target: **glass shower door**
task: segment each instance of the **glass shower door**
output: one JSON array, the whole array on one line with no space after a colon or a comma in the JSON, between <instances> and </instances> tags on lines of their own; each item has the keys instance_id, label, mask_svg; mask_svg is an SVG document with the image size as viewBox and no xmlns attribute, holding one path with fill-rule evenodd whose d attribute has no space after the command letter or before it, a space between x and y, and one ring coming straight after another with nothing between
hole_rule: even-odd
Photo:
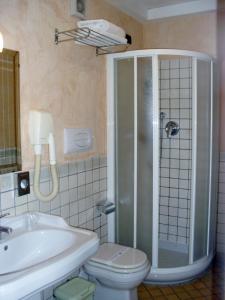
<instances>
[{"instance_id":1,"label":"glass shower door","mask_svg":"<svg viewBox=\"0 0 225 300\"><path fill-rule=\"evenodd\" d=\"M116 241L120 244L133 247L134 233L134 156L134 59L132 58L115 60L114 65L115 75L115 116L116 120L115 121L116 127L115 129L116 147L115 151L116 155L116 164L115 168L116 172L116 199L117 203L116 224Z\"/></svg>"},{"instance_id":2,"label":"glass shower door","mask_svg":"<svg viewBox=\"0 0 225 300\"><path fill-rule=\"evenodd\" d=\"M116 224L117 228L116 241L121 244L138 248L146 252L151 260L152 250L152 221L153 181L153 142L152 138L153 134L153 106L152 83L152 57L146 58L137 58L137 72L135 76L134 71L134 59L121 59L115 61L115 83L116 139L116 187L117 209ZM135 89L134 83L135 77L137 75L137 84Z\"/></svg>"},{"instance_id":3,"label":"glass shower door","mask_svg":"<svg viewBox=\"0 0 225 300\"><path fill-rule=\"evenodd\" d=\"M144 251L148 256L151 261L152 255L152 227L153 195L153 102L152 79L152 60L151 56L146 58L137 58L137 248Z\"/></svg>"},{"instance_id":4,"label":"glass shower door","mask_svg":"<svg viewBox=\"0 0 225 300\"><path fill-rule=\"evenodd\" d=\"M210 62L197 60L197 94L196 113L197 117L196 122L196 173L195 204L194 249L194 262L207 254L208 226L209 193L210 167L210 143L211 121L211 66Z\"/></svg>"}]
</instances>

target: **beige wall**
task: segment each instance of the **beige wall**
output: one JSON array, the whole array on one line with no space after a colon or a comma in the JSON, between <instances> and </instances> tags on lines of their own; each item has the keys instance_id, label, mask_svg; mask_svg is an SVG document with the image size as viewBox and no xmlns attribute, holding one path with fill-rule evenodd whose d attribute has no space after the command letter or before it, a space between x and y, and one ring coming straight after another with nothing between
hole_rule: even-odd
<instances>
[{"instance_id":1,"label":"beige wall","mask_svg":"<svg viewBox=\"0 0 225 300\"><path fill-rule=\"evenodd\" d=\"M182 16L169 18L161 20L146 22L144 25L143 38L144 44L143 42L144 48L164 48L181 49L197 51L204 52L211 55L216 56L217 52L216 45L216 29L217 23L216 12L210 12L201 14Z\"/></svg>"},{"instance_id":2,"label":"beige wall","mask_svg":"<svg viewBox=\"0 0 225 300\"><path fill-rule=\"evenodd\" d=\"M29 142L28 133L28 114L30 109L42 109L52 112L55 121L57 154L58 161L62 162L68 159L79 159L93 154L106 152L106 91L105 56L95 57L95 50L89 47L75 45L73 42L63 43L57 46L54 43L54 31L56 27L60 30L75 28L77 19L69 15L69 0L0 0L0 29L4 36L5 48L16 50L20 52L20 81L22 152L23 170L33 166L33 152ZM87 0L88 7L87 18L105 18L124 28L133 38L133 49L140 49L142 44L142 25L133 19L101 0ZM63 131L64 127L89 127L93 129L95 138L94 151L71 157L65 157L63 153Z\"/></svg>"},{"instance_id":3,"label":"beige wall","mask_svg":"<svg viewBox=\"0 0 225 300\"><path fill-rule=\"evenodd\" d=\"M75 28L77 19L69 15L69 0L0 0L0 29L4 35L5 47L20 51L20 78L22 151L23 169L33 167L33 152L29 142L28 133L28 114L30 109L40 109L51 111L55 120L57 153L58 162L62 162L66 160L83 158L94 154L106 152L106 77L105 56L96 57L94 49L88 47L75 45L73 42L63 43L57 46L54 43L54 31L56 27L60 30ZM202 51L216 56L216 13L209 13L170 18L162 20L148 22L143 25L110 5L103 0L87 0L87 19L105 18L124 28L133 37L133 45L129 49L156 48L175 48ZM63 131L64 127L89 127L93 129L95 138L93 152L67 157L63 153Z\"/></svg>"}]
</instances>

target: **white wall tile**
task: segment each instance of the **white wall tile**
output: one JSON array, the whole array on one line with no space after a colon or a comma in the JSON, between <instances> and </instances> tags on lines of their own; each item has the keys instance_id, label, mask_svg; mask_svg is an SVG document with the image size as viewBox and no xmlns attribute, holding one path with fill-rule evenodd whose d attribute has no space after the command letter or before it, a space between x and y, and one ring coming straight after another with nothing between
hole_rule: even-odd
<instances>
[{"instance_id":1,"label":"white wall tile","mask_svg":"<svg viewBox=\"0 0 225 300\"><path fill-rule=\"evenodd\" d=\"M65 192L61 192L60 195L60 200L61 206L63 206L67 204L69 204L69 195L68 191L63 191Z\"/></svg>"},{"instance_id":2,"label":"white wall tile","mask_svg":"<svg viewBox=\"0 0 225 300\"><path fill-rule=\"evenodd\" d=\"M181 89L180 90L180 98L186 98L184 99L189 98L191 97L190 91L191 90L187 88L183 88Z\"/></svg>"},{"instance_id":3,"label":"white wall tile","mask_svg":"<svg viewBox=\"0 0 225 300\"><path fill-rule=\"evenodd\" d=\"M180 93L179 89L170 89L169 94L170 94L170 98L173 99L179 99Z\"/></svg>"},{"instance_id":4,"label":"white wall tile","mask_svg":"<svg viewBox=\"0 0 225 300\"><path fill-rule=\"evenodd\" d=\"M39 204L40 204L38 200L36 200L28 202L28 209L30 212L35 211L39 211L40 209Z\"/></svg>"},{"instance_id":5,"label":"white wall tile","mask_svg":"<svg viewBox=\"0 0 225 300\"><path fill-rule=\"evenodd\" d=\"M170 74L169 71L170 70L161 70L160 75L160 79L169 79Z\"/></svg>"},{"instance_id":6,"label":"white wall tile","mask_svg":"<svg viewBox=\"0 0 225 300\"><path fill-rule=\"evenodd\" d=\"M28 211L28 207L27 204L23 204L25 205L17 206L15 207L15 211L16 215L19 215L24 213Z\"/></svg>"},{"instance_id":7,"label":"white wall tile","mask_svg":"<svg viewBox=\"0 0 225 300\"><path fill-rule=\"evenodd\" d=\"M0 175L0 192L4 192L9 191L14 189L14 175L13 173L9 173L9 174Z\"/></svg>"},{"instance_id":8,"label":"white wall tile","mask_svg":"<svg viewBox=\"0 0 225 300\"><path fill-rule=\"evenodd\" d=\"M51 207L50 202L46 202L40 201L40 212L46 213L50 213L50 211Z\"/></svg>"},{"instance_id":9,"label":"white wall tile","mask_svg":"<svg viewBox=\"0 0 225 300\"><path fill-rule=\"evenodd\" d=\"M160 68L163 69L169 69L170 64L169 60L161 60L160 64Z\"/></svg>"},{"instance_id":10,"label":"white wall tile","mask_svg":"<svg viewBox=\"0 0 225 300\"><path fill-rule=\"evenodd\" d=\"M78 173L78 187L85 184L85 173L84 172L82 173Z\"/></svg>"},{"instance_id":11,"label":"white wall tile","mask_svg":"<svg viewBox=\"0 0 225 300\"><path fill-rule=\"evenodd\" d=\"M26 195L22 196L19 197L17 195L15 198L15 206L17 206L25 204L28 202L28 196Z\"/></svg>"},{"instance_id":12,"label":"white wall tile","mask_svg":"<svg viewBox=\"0 0 225 300\"><path fill-rule=\"evenodd\" d=\"M93 174L92 170L88 171L86 173L86 180L85 178L86 184L87 184L92 182L93 180L92 172Z\"/></svg>"},{"instance_id":13,"label":"white wall tile","mask_svg":"<svg viewBox=\"0 0 225 300\"><path fill-rule=\"evenodd\" d=\"M180 70L180 75L179 73L180 78L190 78L191 74L190 69L188 68L183 68L181 69Z\"/></svg>"},{"instance_id":14,"label":"white wall tile","mask_svg":"<svg viewBox=\"0 0 225 300\"><path fill-rule=\"evenodd\" d=\"M77 201L78 199L78 188L73 188L75 189L70 189L69 192L69 198L70 202Z\"/></svg>"},{"instance_id":15,"label":"white wall tile","mask_svg":"<svg viewBox=\"0 0 225 300\"><path fill-rule=\"evenodd\" d=\"M93 181L95 181L99 180L100 176L99 169L95 169L97 170L93 170Z\"/></svg>"},{"instance_id":16,"label":"white wall tile","mask_svg":"<svg viewBox=\"0 0 225 300\"><path fill-rule=\"evenodd\" d=\"M78 187L78 191L77 196L78 194L78 200L83 199L85 196L85 186L83 185Z\"/></svg>"},{"instance_id":17,"label":"white wall tile","mask_svg":"<svg viewBox=\"0 0 225 300\"><path fill-rule=\"evenodd\" d=\"M170 78L174 78L178 79L180 76L180 71L177 67L177 69L170 69Z\"/></svg>"},{"instance_id":18,"label":"white wall tile","mask_svg":"<svg viewBox=\"0 0 225 300\"><path fill-rule=\"evenodd\" d=\"M61 207L61 216L64 218L68 218L69 216L69 204L66 205L62 206Z\"/></svg>"},{"instance_id":19,"label":"white wall tile","mask_svg":"<svg viewBox=\"0 0 225 300\"><path fill-rule=\"evenodd\" d=\"M69 189L69 186L68 177L63 177L61 178L60 179L60 189L61 193L63 191L65 191Z\"/></svg>"},{"instance_id":20,"label":"white wall tile","mask_svg":"<svg viewBox=\"0 0 225 300\"><path fill-rule=\"evenodd\" d=\"M190 85L190 80L185 78L186 79L180 79L180 87L181 89L186 88L184 89L189 89Z\"/></svg>"},{"instance_id":21,"label":"white wall tile","mask_svg":"<svg viewBox=\"0 0 225 300\"><path fill-rule=\"evenodd\" d=\"M72 216L76 214L78 214L78 201L74 201L76 202L70 202L69 207L70 205L70 216Z\"/></svg>"},{"instance_id":22,"label":"white wall tile","mask_svg":"<svg viewBox=\"0 0 225 300\"><path fill-rule=\"evenodd\" d=\"M77 173L78 171L78 169L77 162L71 162L68 164L69 170L69 175L73 175Z\"/></svg>"},{"instance_id":23,"label":"white wall tile","mask_svg":"<svg viewBox=\"0 0 225 300\"><path fill-rule=\"evenodd\" d=\"M166 79L162 79L161 81L160 79L160 89L163 89L161 90L165 89L169 89L170 84L169 86L170 82L170 81Z\"/></svg>"},{"instance_id":24,"label":"white wall tile","mask_svg":"<svg viewBox=\"0 0 225 300\"><path fill-rule=\"evenodd\" d=\"M68 179L69 181L69 189L72 189L78 186L78 183L77 174L72 174L74 175L70 175Z\"/></svg>"},{"instance_id":25,"label":"white wall tile","mask_svg":"<svg viewBox=\"0 0 225 300\"><path fill-rule=\"evenodd\" d=\"M189 68L191 65L191 59L189 58L184 58L180 59L180 66L179 64L180 68Z\"/></svg>"},{"instance_id":26,"label":"white wall tile","mask_svg":"<svg viewBox=\"0 0 225 300\"><path fill-rule=\"evenodd\" d=\"M60 177L68 176L69 172L69 168L68 163L66 163L59 166L59 171Z\"/></svg>"},{"instance_id":27,"label":"white wall tile","mask_svg":"<svg viewBox=\"0 0 225 300\"><path fill-rule=\"evenodd\" d=\"M177 226L178 224L176 215L175 217L173 216L169 216L169 225L173 226Z\"/></svg>"},{"instance_id":28,"label":"white wall tile","mask_svg":"<svg viewBox=\"0 0 225 300\"><path fill-rule=\"evenodd\" d=\"M86 203L85 199L81 199L83 200L79 200L78 203L78 211L79 213L85 211L86 209Z\"/></svg>"},{"instance_id":29,"label":"white wall tile","mask_svg":"<svg viewBox=\"0 0 225 300\"><path fill-rule=\"evenodd\" d=\"M14 191L10 191L2 193L1 194L1 210L3 210L14 207L15 206L14 199Z\"/></svg>"},{"instance_id":30,"label":"white wall tile","mask_svg":"<svg viewBox=\"0 0 225 300\"><path fill-rule=\"evenodd\" d=\"M171 70L172 69L178 69L179 67L179 60L176 59L175 61L175 59L171 59L170 62L169 66Z\"/></svg>"}]
</instances>

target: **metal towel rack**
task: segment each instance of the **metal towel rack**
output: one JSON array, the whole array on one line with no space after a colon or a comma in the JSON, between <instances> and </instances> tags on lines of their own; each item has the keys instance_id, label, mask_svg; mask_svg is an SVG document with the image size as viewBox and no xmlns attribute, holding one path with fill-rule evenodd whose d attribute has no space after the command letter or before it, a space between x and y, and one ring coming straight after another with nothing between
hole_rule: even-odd
<instances>
[{"instance_id":1,"label":"metal towel rack","mask_svg":"<svg viewBox=\"0 0 225 300\"><path fill-rule=\"evenodd\" d=\"M100 55L119 52L123 52L127 50L128 46L132 44L132 39L130 35L126 34L127 43L125 44L105 35L97 32L88 28L76 28L71 30L63 31L58 31L58 29L55 29L55 44L57 45L60 43L73 40L74 41L81 44L90 46L96 48L96 55Z\"/></svg>"}]
</instances>

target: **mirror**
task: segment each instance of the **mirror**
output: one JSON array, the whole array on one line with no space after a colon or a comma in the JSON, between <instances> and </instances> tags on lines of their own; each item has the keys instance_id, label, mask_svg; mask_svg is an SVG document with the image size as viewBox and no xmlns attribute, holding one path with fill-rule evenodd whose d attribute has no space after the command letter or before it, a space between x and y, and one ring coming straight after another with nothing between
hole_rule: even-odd
<instances>
[{"instance_id":1,"label":"mirror","mask_svg":"<svg viewBox=\"0 0 225 300\"><path fill-rule=\"evenodd\" d=\"M11 50L5 49L0 54L0 174L2 174L21 170L21 149L20 128L19 87L19 52Z\"/></svg>"}]
</instances>

